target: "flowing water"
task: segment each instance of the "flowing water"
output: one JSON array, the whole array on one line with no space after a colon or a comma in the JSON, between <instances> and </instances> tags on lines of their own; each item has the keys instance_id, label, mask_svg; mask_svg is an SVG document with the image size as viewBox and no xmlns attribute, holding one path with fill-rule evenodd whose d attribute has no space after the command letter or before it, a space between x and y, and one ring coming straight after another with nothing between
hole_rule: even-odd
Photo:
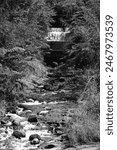
<instances>
[{"instance_id":1,"label":"flowing water","mask_svg":"<svg viewBox=\"0 0 117 150\"><path fill-rule=\"evenodd\" d=\"M22 126L22 130L24 131L26 135L24 138L18 139L12 136L13 131L12 127L9 127L7 130L7 134L5 128L6 127L1 127L0 130L0 150L64 150L65 147L64 143L61 142L61 137L53 134L48 129L48 125L43 122L39 122L39 124L35 123L31 123L27 121L27 118L26 118L19 124ZM22 105L29 108L29 109L36 110L35 113L37 110L42 111L43 111L43 108L46 107L51 106L52 110L51 111L55 110L51 117L55 117L55 118L59 119L59 115L61 114L60 109L62 108L65 109L65 106L69 107L69 108L74 105L70 104L69 104L65 101L57 102L57 101L46 103L48 102L43 102L41 103L37 101L33 101L35 102L26 102L22 103ZM71 147L73 148L68 148L65 150L99 150L99 145L97 146L89 146L85 145L87 146L81 146L77 148ZM40 143L35 145L31 145L29 139L30 135L32 135L33 134L38 134L41 138ZM59 104L60 105L63 106L60 108ZM56 116L55 112L58 113ZM44 117L43 115L42 118Z\"/></svg>"},{"instance_id":2,"label":"flowing water","mask_svg":"<svg viewBox=\"0 0 117 150\"><path fill-rule=\"evenodd\" d=\"M9 128L7 131L9 132L7 133L5 133L5 127L1 128L0 131L0 150L28 150L45 149L49 149L47 148L54 150L61 150L62 146L62 143L60 142L60 138L55 136L50 132L49 132L47 127L44 123L40 123L40 124L38 127L37 125L33 123L29 123L28 121L22 121L21 124L23 126L23 130L25 131L26 136L24 138L18 139L12 136L13 131L14 130ZM31 145L29 140L29 136L33 134L37 134L40 135L41 139L42 139L39 144L33 145ZM23 103L23 105L32 106L38 106L42 104L42 103L40 103L36 101L37 102L33 102ZM57 102L51 102L52 105L57 104ZM47 104L45 103L47 102L43 103L44 104Z\"/></svg>"}]
</instances>

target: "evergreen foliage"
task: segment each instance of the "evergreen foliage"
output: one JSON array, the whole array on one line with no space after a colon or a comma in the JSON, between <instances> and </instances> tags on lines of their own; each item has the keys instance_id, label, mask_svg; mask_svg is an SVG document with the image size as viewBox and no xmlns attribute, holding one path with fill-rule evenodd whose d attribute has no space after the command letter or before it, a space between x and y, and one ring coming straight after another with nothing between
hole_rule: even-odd
<instances>
[{"instance_id":1,"label":"evergreen foliage","mask_svg":"<svg viewBox=\"0 0 117 150\"><path fill-rule=\"evenodd\" d=\"M63 88L68 89L72 89L72 92L81 89L82 93L86 90L87 84L90 80L89 80L91 75L96 82L99 92L99 50L100 46L99 31L99 24L100 20L99 11L99 0L87 0L89 1L81 0L53 0L55 1L47 0L34 0L36 1L29 0L19 1L7 0L3 0L0 4L0 10L1 14L0 19L0 48L0 62L3 68L5 67L12 72L24 75L24 72L28 72L25 70L30 70L34 71L36 67L39 62L43 62L43 56L44 52L42 50L49 47L45 40L45 36L47 35L48 28L50 28L53 23L57 24L55 19L58 18L62 27L66 27L70 29L70 33L66 37L66 41L64 45L64 57L61 58L61 62L57 67L53 69L51 76L49 79L54 89L59 89ZM63 81L59 85L58 83L63 76ZM20 76L15 75L18 79ZM13 74L11 76L15 79ZM34 64L34 59L35 61L35 65ZM37 63L36 58L38 61ZM9 77L6 78L10 79ZM58 86L55 85L58 84Z\"/></svg>"},{"instance_id":2,"label":"evergreen foliage","mask_svg":"<svg viewBox=\"0 0 117 150\"><path fill-rule=\"evenodd\" d=\"M68 28L69 28L70 32L66 37L66 41L64 45L64 57L61 57L61 61L60 65L56 66L51 73L50 78L52 84L52 78L51 78L53 75L53 81L58 80L62 77L64 78L63 86L62 87L70 89L78 91L79 88L82 92L87 89L86 88L89 81L91 81L92 83L91 76L95 80L97 87L99 93L99 73L100 55L99 57L100 49L100 32L99 34L100 28L100 17L99 4L100 4L99 0L91 1L93 0L84 1L86 0L62 0L56 1L56 0L51 2L51 5L58 9L57 10L57 11L62 13L60 15L56 13L58 16L60 20L61 27ZM81 91L80 94L81 96Z\"/></svg>"},{"instance_id":3,"label":"evergreen foliage","mask_svg":"<svg viewBox=\"0 0 117 150\"><path fill-rule=\"evenodd\" d=\"M18 100L19 95L22 95L25 87L24 82L22 82L22 79L26 78L28 74L32 75L33 74L39 78L40 77L45 77L43 76L46 72L46 69L43 64L43 56L41 50L42 48L47 47L48 47L44 38L46 35L51 22L52 22L52 17L54 14L53 10L48 6L46 4L44 0L39 0L35 1L31 0L18 0L20 1L14 0L4 0L0 2L0 62L1 66L0 71L0 90L1 100L13 101L16 99ZM32 82L32 79L30 79L29 82Z\"/></svg>"}]
</instances>

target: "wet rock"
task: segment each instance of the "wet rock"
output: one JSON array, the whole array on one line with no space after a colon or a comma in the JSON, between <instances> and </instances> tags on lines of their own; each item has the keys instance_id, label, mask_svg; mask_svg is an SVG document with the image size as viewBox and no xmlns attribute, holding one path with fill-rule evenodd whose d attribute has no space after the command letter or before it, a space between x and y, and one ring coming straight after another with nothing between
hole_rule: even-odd
<instances>
[{"instance_id":1,"label":"wet rock","mask_svg":"<svg viewBox=\"0 0 117 150\"><path fill-rule=\"evenodd\" d=\"M32 111L31 110L27 110L23 112L26 114L32 113Z\"/></svg>"},{"instance_id":2,"label":"wet rock","mask_svg":"<svg viewBox=\"0 0 117 150\"><path fill-rule=\"evenodd\" d=\"M25 127L30 123L27 121L23 121L19 124L23 127Z\"/></svg>"},{"instance_id":3,"label":"wet rock","mask_svg":"<svg viewBox=\"0 0 117 150\"><path fill-rule=\"evenodd\" d=\"M69 141L69 138L67 134L63 134L62 136L61 134L61 140L60 138L61 142L65 141Z\"/></svg>"},{"instance_id":4,"label":"wet rock","mask_svg":"<svg viewBox=\"0 0 117 150\"><path fill-rule=\"evenodd\" d=\"M16 130L21 128L21 122L26 121L26 118L22 117L18 116L20 115L12 114L7 114L7 116L10 120L12 123L13 129Z\"/></svg>"},{"instance_id":5,"label":"wet rock","mask_svg":"<svg viewBox=\"0 0 117 150\"><path fill-rule=\"evenodd\" d=\"M1 120L1 125L4 126L11 126L12 124L12 122L3 120Z\"/></svg>"},{"instance_id":6,"label":"wet rock","mask_svg":"<svg viewBox=\"0 0 117 150\"><path fill-rule=\"evenodd\" d=\"M30 142L34 140L34 138L36 142L38 138L39 142L40 142L41 138L38 134L32 134L31 136L30 134L29 140Z\"/></svg>"},{"instance_id":7,"label":"wet rock","mask_svg":"<svg viewBox=\"0 0 117 150\"><path fill-rule=\"evenodd\" d=\"M44 116L42 115L38 115L38 120L43 122L43 120Z\"/></svg>"},{"instance_id":8,"label":"wet rock","mask_svg":"<svg viewBox=\"0 0 117 150\"><path fill-rule=\"evenodd\" d=\"M53 123L52 122L49 126L47 123L47 128L49 133L50 132L55 135L58 136L63 134L63 130L62 127L59 126L59 124Z\"/></svg>"},{"instance_id":9,"label":"wet rock","mask_svg":"<svg viewBox=\"0 0 117 150\"><path fill-rule=\"evenodd\" d=\"M17 115L21 115L23 111L23 108L17 107L16 112Z\"/></svg>"},{"instance_id":10,"label":"wet rock","mask_svg":"<svg viewBox=\"0 0 117 150\"><path fill-rule=\"evenodd\" d=\"M32 113L32 111L30 110L26 110L22 112L21 115L22 116L29 117Z\"/></svg>"},{"instance_id":11,"label":"wet rock","mask_svg":"<svg viewBox=\"0 0 117 150\"><path fill-rule=\"evenodd\" d=\"M13 119L12 124L13 130L17 130L21 128L20 126L20 122L14 121Z\"/></svg>"},{"instance_id":12,"label":"wet rock","mask_svg":"<svg viewBox=\"0 0 117 150\"><path fill-rule=\"evenodd\" d=\"M0 123L2 124L0 125L3 125L7 124L7 121L3 120L2 119Z\"/></svg>"},{"instance_id":13,"label":"wet rock","mask_svg":"<svg viewBox=\"0 0 117 150\"><path fill-rule=\"evenodd\" d=\"M3 127L5 129L5 133L8 133L8 128L11 127L12 123L9 121L3 120L2 119L0 123L1 127Z\"/></svg>"},{"instance_id":14,"label":"wet rock","mask_svg":"<svg viewBox=\"0 0 117 150\"><path fill-rule=\"evenodd\" d=\"M13 126L19 126L21 121L17 120L13 120L12 123Z\"/></svg>"},{"instance_id":15,"label":"wet rock","mask_svg":"<svg viewBox=\"0 0 117 150\"><path fill-rule=\"evenodd\" d=\"M34 100L30 98L31 99L27 99L26 102L34 102Z\"/></svg>"},{"instance_id":16,"label":"wet rock","mask_svg":"<svg viewBox=\"0 0 117 150\"><path fill-rule=\"evenodd\" d=\"M54 132L54 129L56 129L52 126L48 126L47 130L48 128L48 134L50 131L53 135Z\"/></svg>"},{"instance_id":17,"label":"wet rock","mask_svg":"<svg viewBox=\"0 0 117 150\"><path fill-rule=\"evenodd\" d=\"M37 115L41 114L39 113L41 112L37 112Z\"/></svg>"},{"instance_id":18,"label":"wet rock","mask_svg":"<svg viewBox=\"0 0 117 150\"><path fill-rule=\"evenodd\" d=\"M19 102L18 107L23 108L24 111L28 109L27 106L21 103L20 104Z\"/></svg>"},{"instance_id":19,"label":"wet rock","mask_svg":"<svg viewBox=\"0 0 117 150\"><path fill-rule=\"evenodd\" d=\"M28 117L28 121L31 122L38 122L37 115L33 114L32 114Z\"/></svg>"},{"instance_id":20,"label":"wet rock","mask_svg":"<svg viewBox=\"0 0 117 150\"><path fill-rule=\"evenodd\" d=\"M21 131L15 130L12 135L13 136L16 138L20 139L26 136L25 132Z\"/></svg>"},{"instance_id":21,"label":"wet rock","mask_svg":"<svg viewBox=\"0 0 117 150\"><path fill-rule=\"evenodd\" d=\"M44 111L42 111L38 114L41 115L43 115L44 116L50 112L47 110Z\"/></svg>"},{"instance_id":22,"label":"wet rock","mask_svg":"<svg viewBox=\"0 0 117 150\"><path fill-rule=\"evenodd\" d=\"M40 143L40 140L37 138L35 138L31 141L29 142L33 145L35 145Z\"/></svg>"},{"instance_id":23,"label":"wet rock","mask_svg":"<svg viewBox=\"0 0 117 150\"><path fill-rule=\"evenodd\" d=\"M49 107L45 107L45 110L50 111L52 109Z\"/></svg>"},{"instance_id":24,"label":"wet rock","mask_svg":"<svg viewBox=\"0 0 117 150\"><path fill-rule=\"evenodd\" d=\"M63 129L59 127L55 127L53 130L53 134L57 136L64 134L63 133Z\"/></svg>"},{"instance_id":25,"label":"wet rock","mask_svg":"<svg viewBox=\"0 0 117 150\"><path fill-rule=\"evenodd\" d=\"M51 144L47 145L43 148L47 149L51 149L57 146L54 146L56 145Z\"/></svg>"},{"instance_id":26,"label":"wet rock","mask_svg":"<svg viewBox=\"0 0 117 150\"><path fill-rule=\"evenodd\" d=\"M21 121L25 121L27 119L23 117L20 117L20 116L16 114L9 113L5 115L8 117L13 121L18 123L18 125Z\"/></svg>"}]
</instances>

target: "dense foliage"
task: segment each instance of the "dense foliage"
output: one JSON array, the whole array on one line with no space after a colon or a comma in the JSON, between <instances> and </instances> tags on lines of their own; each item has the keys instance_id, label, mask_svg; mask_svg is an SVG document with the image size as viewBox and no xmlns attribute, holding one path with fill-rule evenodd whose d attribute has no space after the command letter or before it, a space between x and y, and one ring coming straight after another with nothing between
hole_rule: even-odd
<instances>
[{"instance_id":1,"label":"dense foliage","mask_svg":"<svg viewBox=\"0 0 117 150\"><path fill-rule=\"evenodd\" d=\"M64 44L64 56L65 57L61 56L61 63L59 63L59 65L54 68L50 75L50 84L57 86L55 80L59 82L63 80L61 88L76 90L77 92L79 88L82 92L88 89L88 85L95 80L97 88L97 92L99 92L99 65L100 59L99 61L100 55L99 57L100 47L100 32L99 34L100 28L100 17L99 4L99 0L94 0L96 1L90 0L86 1L82 0L61 0L57 1L51 1L51 5L56 8L56 14L59 19L59 23L58 20L53 24L56 28L56 24L59 24L59 27L68 28L69 28L70 32L66 37L66 41ZM58 83L58 90L60 87ZM53 80L52 82L52 78L53 76ZM81 97L81 92L80 95Z\"/></svg>"},{"instance_id":2,"label":"dense foliage","mask_svg":"<svg viewBox=\"0 0 117 150\"><path fill-rule=\"evenodd\" d=\"M100 43L99 34L99 23L100 19L99 6L99 0L90 0L86 1L82 0L53 0L55 1L47 0L24 0L17 1L9 0L3 0L0 4L0 56L1 72L0 76L1 88L0 95L3 96L3 99L14 99L11 95L14 87L21 87L18 89L23 89L24 83L29 86L27 78L34 78L34 76L28 76L31 72L35 72L39 78L45 74L46 70L43 65L43 49L50 47L46 42L44 37L47 35L48 28L52 26L57 27L69 28L70 32L66 37L66 41L64 44L64 55L61 56L59 65L52 70L51 74L48 75L50 90L68 89L72 90L73 99L77 99L79 96L81 100L88 89L89 85L95 81L95 85L97 88L97 92L99 92L99 41ZM22 79L23 83L18 80ZM34 79L33 82L37 82ZM41 65L41 70L40 67L38 65ZM10 94L11 98L8 96Z\"/></svg>"},{"instance_id":3,"label":"dense foliage","mask_svg":"<svg viewBox=\"0 0 117 150\"><path fill-rule=\"evenodd\" d=\"M49 28L50 24L52 21L52 17L54 14L53 10L48 6L46 4L44 0L39 0L35 1L31 0L18 0L20 1L14 0L4 0L0 1L0 94L1 100L6 100L7 102L12 101L12 103L15 99L19 100L20 97L23 98L24 92L24 90L27 86L31 88L32 85L26 84L27 82L29 83L33 81L37 81L41 78L43 78L46 73L46 69L43 64L43 56L41 50L43 47L47 47L48 46L44 38L47 33L47 29Z\"/></svg>"}]
</instances>

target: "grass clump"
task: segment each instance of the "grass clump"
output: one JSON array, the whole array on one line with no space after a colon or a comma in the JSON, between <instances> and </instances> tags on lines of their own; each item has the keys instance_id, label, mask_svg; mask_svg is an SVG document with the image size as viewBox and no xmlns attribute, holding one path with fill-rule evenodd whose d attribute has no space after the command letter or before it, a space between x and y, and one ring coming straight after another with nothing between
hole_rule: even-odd
<instances>
[{"instance_id":1,"label":"grass clump","mask_svg":"<svg viewBox=\"0 0 117 150\"><path fill-rule=\"evenodd\" d=\"M99 122L97 121L95 121L89 118L83 117L81 121L79 121L80 117L76 122L73 123L69 129L68 136L70 140L69 140L71 143L71 145L76 145L91 144L97 142L99 142L99 124L98 126Z\"/></svg>"},{"instance_id":2,"label":"grass clump","mask_svg":"<svg viewBox=\"0 0 117 150\"><path fill-rule=\"evenodd\" d=\"M96 91L95 85L94 83L95 81L93 80L90 84L85 94L86 94L82 100L82 103L78 105L80 106L74 111L74 114L71 121L68 124L69 127L68 128L67 133L70 140L70 144L74 146L75 145L80 145L87 144L98 143L100 140L99 124L100 120L99 121L100 111L100 107L99 92Z\"/></svg>"}]
</instances>

